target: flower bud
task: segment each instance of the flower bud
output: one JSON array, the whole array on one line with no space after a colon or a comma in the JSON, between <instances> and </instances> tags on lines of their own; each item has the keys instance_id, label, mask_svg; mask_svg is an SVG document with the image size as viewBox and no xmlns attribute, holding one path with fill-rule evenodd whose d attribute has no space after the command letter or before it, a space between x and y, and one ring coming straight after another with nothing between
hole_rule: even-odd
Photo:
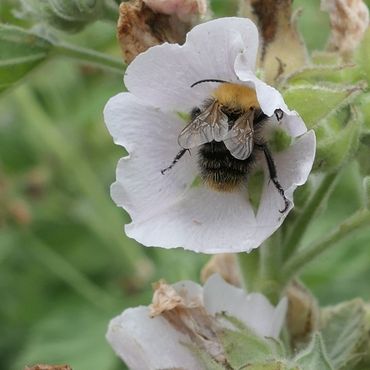
<instances>
[{"instance_id":1,"label":"flower bud","mask_svg":"<svg viewBox=\"0 0 370 370\"><path fill-rule=\"evenodd\" d=\"M211 258L201 271L201 280L204 284L214 273L220 274L223 279L228 283L235 286L240 287L241 285L241 277L238 264L237 259L235 254L227 253L223 253L212 256Z\"/></svg>"},{"instance_id":2,"label":"flower bud","mask_svg":"<svg viewBox=\"0 0 370 370\"><path fill-rule=\"evenodd\" d=\"M310 337L312 333L318 329L319 321L319 308L316 300L312 294L298 281L293 281L288 287L286 293L288 297L288 306L287 323L289 332L294 345L307 341Z\"/></svg>"},{"instance_id":3,"label":"flower bud","mask_svg":"<svg viewBox=\"0 0 370 370\"><path fill-rule=\"evenodd\" d=\"M32 18L38 21L46 23L58 29L69 32L77 32L84 28L87 24L96 20L100 17L103 11L103 0L49 0L45 1L31 0L22 0L22 8L18 15L23 18Z\"/></svg>"}]
</instances>

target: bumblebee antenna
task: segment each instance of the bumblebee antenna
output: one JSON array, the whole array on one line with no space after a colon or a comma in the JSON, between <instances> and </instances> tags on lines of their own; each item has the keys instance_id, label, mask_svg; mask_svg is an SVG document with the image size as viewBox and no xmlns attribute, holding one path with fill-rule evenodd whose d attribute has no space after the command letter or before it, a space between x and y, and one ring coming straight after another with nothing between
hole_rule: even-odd
<instances>
[{"instance_id":1,"label":"bumblebee antenna","mask_svg":"<svg viewBox=\"0 0 370 370\"><path fill-rule=\"evenodd\" d=\"M230 82L218 79L203 79L205 80L201 80L194 83L190 86L191 88L201 83L208 82L226 83L230 83Z\"/></svg>"}]
</instances>

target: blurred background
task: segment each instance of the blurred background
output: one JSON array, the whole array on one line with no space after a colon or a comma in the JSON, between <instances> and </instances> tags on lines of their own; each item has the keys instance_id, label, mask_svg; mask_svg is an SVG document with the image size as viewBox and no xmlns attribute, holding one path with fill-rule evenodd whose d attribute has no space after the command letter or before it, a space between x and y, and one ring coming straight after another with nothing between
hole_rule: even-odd
<instances>
[{"instance_id":1,"label":"blurred background","mask_svg":"<svg viewBox=\"0 0 370 370\"><path fill-rule=\"evenodd\" d=\"M15 370L37 363L67 363L77 370L116 370L124 368L104 339L109 319L121 312L126 307L150 303L151 283L163 277L169 282L185 279L199 280L199 272L210 256L177 250L148 249L125 237L122 225L130 220L110 199L109 186L114 180L117 161L124 153L123 149L114 145L104 125L102 112L107 99L123 90L122 75L83 65L69 59L49 58L25 79L0 94L0 369ZM302 280L315 292L321 304L330 304L359 296L370 299L370 229L324 255L306 270ZM307 240L329 230L358 207L360 202L357 182L358 170L355 164L349 164L329 201L327 209L311 227ZM324 49L329 30L327 15L319 11L319 0L295 0L294 7L303 9L299 25L309 49ZM114 21L98 22L89 25L78 34L61 36L69 42L120 57L120 52L116 41ZM19 2L11 0L0 0L0 22L27 26L27 22L21 21L14 16L14 11L19 8ZM211 5L216 16L235 15L237 2L229 0L214 0Z\"/></svg>"}]
</instances>

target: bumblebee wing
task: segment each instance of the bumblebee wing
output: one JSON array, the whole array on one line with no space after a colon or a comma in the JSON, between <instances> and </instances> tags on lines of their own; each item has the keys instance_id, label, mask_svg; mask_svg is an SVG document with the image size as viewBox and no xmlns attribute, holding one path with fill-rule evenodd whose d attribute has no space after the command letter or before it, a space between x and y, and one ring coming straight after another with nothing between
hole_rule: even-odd
<instances>
[{"instance_id":1,"label":"bumblebee wing","mask_svg":"<svg viewBox=\"0 0 370 370\"><path fill-rule=\"evenodd\" d=\"M181 147L185 149L189 149L213 141L222 141L228 133L228 118L226 114L222 112L220 104L216 101L214 102L189 123L181 132L178 138L178 142Z\"/></svg>"},{"instance_id":2,"label":"bumblebee wing","mask_svg":"<svg viewBox=\"0 0 370 370\"><path fill-rule=\"evenodd\" d=\"M236 120L234 125L229 132L225 140L223 140L225 145L234 158L241 160L247 159L251 154L253 150L253 122L254 112L250 111L241 116Z\"/></svg>"}]
</instances>

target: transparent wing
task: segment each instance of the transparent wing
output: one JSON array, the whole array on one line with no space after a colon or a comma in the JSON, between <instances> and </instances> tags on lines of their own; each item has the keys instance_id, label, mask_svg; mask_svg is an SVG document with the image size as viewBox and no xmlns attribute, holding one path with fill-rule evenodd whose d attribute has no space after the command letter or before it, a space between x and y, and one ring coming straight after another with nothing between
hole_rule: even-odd
<instances>
[{"instance_id":1,"label":"transparent wing","mask_svg":"<svg viewBox=\"0 0 370 370\"><path fill-rule=\"evenodd\" d=\"M228 133L225 139L223 140L225 145L232 155L234 157L240 160L247 159L251 154L253 150L253 123L254 111L252 110L242 115L236 120L234 125Z\"/></svg>"},{"instance_id":2,"label":"transparent wing","mask_svg":"<svg viewBox=\"0 0 370 370\"><path fill-rule=\"evenodd\" d=\"M185 149L189 149L213 141L222 141L228 133L228 118L226 114L222 112L220 104L215 100L212 104L203 111L182 130L178 138L178 142L181 147Z\"/></svg>"}]
</instances>

